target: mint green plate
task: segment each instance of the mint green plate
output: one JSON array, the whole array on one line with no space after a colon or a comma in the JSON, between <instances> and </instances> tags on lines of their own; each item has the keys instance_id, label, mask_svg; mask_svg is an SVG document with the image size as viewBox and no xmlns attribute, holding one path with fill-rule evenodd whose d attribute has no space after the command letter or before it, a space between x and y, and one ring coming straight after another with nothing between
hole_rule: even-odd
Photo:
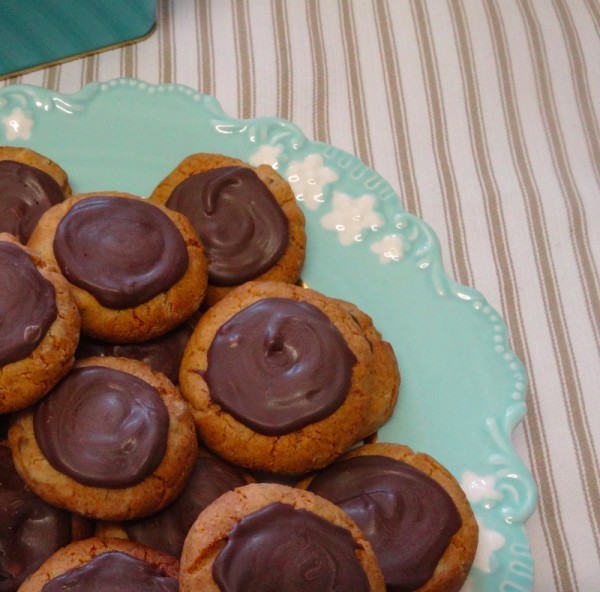
<instances>
[{"instance_id":1,"label":"mint green plate","mask_svg":"<svg viewBox=\"0 0 600 592\"><path fill-rule=\"evenodd\" d=\"M219 152L257 164L263 162L271 164L290 181L307 219L308 251L302 278L310 286L326 294L350 300L369 313L397 354L402 376L399 401L392 419L380 430L380 440L403 443L434 456L451 470L466 491L481 529L478 554L464 591L530 591L533 587L533 562L523 524L536 507L537 487L511 444L511 434L526 412L527 377L524 368L510 348L505 324L478 291L456 284L444 273L437 238L424 222L404 211L396 194L385 180L351 155L333 147L308 140L293 123L273 118L238 120L227 117L215 99L180 85L154 85L131 79L118 79L90 84L75 95L62 95L32 86L10 86L0 90L0 143L29 147L52 158L67 170L74 192L106 190L125 191L145 196L186 156L194 152Z\"/></svg>"}]
</instances>

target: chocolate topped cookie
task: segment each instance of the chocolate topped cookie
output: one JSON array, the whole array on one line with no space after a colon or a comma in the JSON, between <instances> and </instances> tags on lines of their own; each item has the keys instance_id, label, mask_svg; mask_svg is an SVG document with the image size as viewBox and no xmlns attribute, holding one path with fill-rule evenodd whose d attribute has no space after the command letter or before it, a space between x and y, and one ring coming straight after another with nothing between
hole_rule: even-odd
<instances>
[{"instance_id":1,"label":"chocolate topped cookie","mask_svg":"<svg viewBox=\"0 0 600 592\"><path fill-rule=\"evenodd\" d=\"M79 340L80 317L68 285L60 273L49 263L22 245L11 234L0 234L0 337L0 413L5 413L26 407L47 393L73 364L75 351Z\"/></svg>"},{"instance_id":2,"label":"chocolate topped cookie","mask_svg":"<svg viewBox=\"0 0 600 592\"><path fill-rule=\"evenodd\" d=\"M54 552L72 541L72 522L70 513L48 504L32 492L16 472L9 447L0 441L0 592L16 592L22 582L32 573Z\"/></svg>"},{"instance_id":3,"label":"chocolate topped cookie","mask_svg":"<svg viewBox=\"0 0 600 592\"><path fill-rule=\"evenodd\" d=\"M193 330L193 324L186 322L167 333L147 341L126 344L110 343L84 336L81 337L75 357L79 359L92 356L111 356L131 358L147 363L154 369L166 375L174 384L178 384L180 364L185 346Z\"/></svg>"},{"instance_id":4,"label":"chocolate topped cookie","mask_svg":"<svg viewBox=\"0 0 600 592\"><path fill-rule=\"evenodd\" d=\"M200 436L207 446L229 461L256 470L283 473L302 473L327 464L358 440L368 420L373 363L373 355L368 342L349 314L333 300L314 291L279 282L249 282L233 291L202 315L186 347L180 373L180 388L192 411Z\"/></svg>"},{"instance_id":5,"label":"chocolate topped cookie","mask_svg":"<svg viewBox=\"0 0 600 592\"><path fill-rule=\"evenodd\" d=\"M370 545L353 522L336 506L312 493L277 484L250 484L223 495L198 516L186 539L181 560L180 585L183 592L198 590L228 592L282 590L289 592L324 592L346 590L356 592L385 591L383 579Z\"/></svg>"},{"instance_id":6,"label":"chocolate topped cookie","mask_svg":"<svg viewBox=\"0 0 600 592\"><path fill-rule=\"evenodd\" d=\"M218 554L213 564L212 575L220 590L227 592L243 591L249 587L258 590L280 589L299 592L311 589L310 582L319 579L318 590L353 590L357 592L368 592L370 588L366 573L356 558L355 553L359 547L348 530L333 524L312 512L279 502L272 503L242 518L229 532L225 546ZM316 570L312 562L318 555L327 555L327 561L322 561ZM278 558L281 571L273 569ZM336 566L330 572L328 563Z\"/></svg>"},{"instance_id":7,"label":"chocolate topped cookie","mask_svg":"<svg viewBox=\"0 0 600 592\"><path fill-rule=\"evenodd\" d=\"M52 206L63 201L71 192L66 173L60 166L46 157L29 149L4 146L0 146L0 232L8 232L17 237L21 243L26 243L42 214Z\"/></svg>"},{"instance_id":8,"label":"chocolate topped cookie","mask_svg":"<svg viewBox=\"0 0 600 592\"><path fill-rule=\"evenodd\" d=\"M150 199L186 215L191 221L204 246L208 261L209 286L206 304L210 305L222 298L231 288L247 281L260 279L296 282L303 264L305 250L304 217L296 202L290 186L276 171L266 165L255 168L239 160L216 154L194 154L182 161L155 189Z\"/></svg>"},{"instance_id":9,"label":"chocolate topped cookie","mask_svg":"<svg viewBox=\"0 0 600 592\"><path fill-rule=\"evenodd\" d=\"M93 537L70 544L54 553L37 571L28 578L20 589L21 592L52 592L66 590L77 592L88 592L92 591L117 592L124 590L131 592L177 592L179 588L178 581L179 564L176 559L159 551L134 542L116 539L101 539Z\"/></svg>"},{"instance_id":10,"label":"chocolate topped cookie","mask_svg":"<svg viewBox=\"0 0 600 592\"><path fill-rule=\"evenodd\" d=\"M336 504L349 515L363 532L372 545L385 579L388 592L407 592L418 590L422 592L457 591L461 589L473 560L477 544L477 525L470 507L459 485L446 469L429 456L413 453L408 447L392 444L369 444L353 450L320 472L304 480L298 485Z\"/></svg>"},{"instance_id":11,"label":"chocolate topped cookie","mask_svg":"<svg viewBox=\"0 0 600 592\"><path fill-rule=\"evenodd\" d=\"M196 458L197 442L192 418L178 391L168 379L142 362L124 358L94 357L79 361L76 366L40 403L17 416L8 435L17 469L33 491L50 503L92 518L114 520L135 518L158 511L180 494L186 483Z\"/></svg>"},{"instance_id":12,"label":"chocolate topped cookie","mask_svg":"<svg viewBox=\"0 0 600 592\"><path fill-rule=\"evenodd\" d=\"M123 590L125 581L128 592L178 592L179 586L176 578L167 576L146 561L138 559L121 551L108 551L90 559L86 564L70 570L49 580L42 588L43 592L61 592L65 590L88 592L92 590L100 590L108 592Z\"/></svg>"},{"instance_id":13,"label":"chocolate topped cookie","mask_svg":"<svg viewBox=\"0 0 600 592\"><path fill-rule=\"evenodd\" d=\"M177 499L163 510L145 518L116 523L97 523L96 534L101 537L118 537L127 538L161 550L175 557L180 557L185 537L199 513L221 495L236 488L254 482L252 478L240 469L202 450L195 463L190 477L184 489Z\"/></svg>"},{"instance_id":14,"label":"chocolate topped cookie","mask_svg":"<svg viewBox=\"0 0 600 592\"><path fill-rule=\"evenodd\" d=\"M207 267L203 250L189 221L180 214L130 194L107 192L100 194L84 194L72 197L44 214L31 237L28 245L56 263L70 284L82 316L82 332L102 340L120 343L145 341L166 333L193 315L203 299L207 283Z\"/></svg>"}]
</instances>

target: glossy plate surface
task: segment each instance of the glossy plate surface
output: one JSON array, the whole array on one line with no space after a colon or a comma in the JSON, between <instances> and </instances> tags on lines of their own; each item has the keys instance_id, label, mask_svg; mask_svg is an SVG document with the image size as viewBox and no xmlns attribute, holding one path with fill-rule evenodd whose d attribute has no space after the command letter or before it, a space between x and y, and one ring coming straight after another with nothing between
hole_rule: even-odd
<instances>
[{"instance_id":1,"label":"glossy plate surface","mask_svg":"<svg viewBox=\"0 0 600 592\"><path fill-rule=\"evenodd\" d=\"M74 192L116 190L146 196L184 157L194 152L219 152L257 164L267 161L289 180L307 217L308 252L302 279L310 286L329 295L353 301L370 315L398 355L403 380L394 417L380 430L379 440L399 442L434 456L451 470L465 490L475 510L480 527L480 547L464 591L528 591L533 589L533 564L523 523L535 509L537 494L536 485L511 445L511 434L526 412L527 379L523 366L511 350L504 322L479 292L450 281L442 266L437 237L423 221L403 211L398 197L385 180L354 157L331 146L309 141L293 123L273 118L238 120L228 117L214 99L179 85L156 86L128 78L91 84L75 95L62 95L32 86L10 86L0 90L0 144L31 147L55 160L67 171Z\"/></svg>"}]
</instances>

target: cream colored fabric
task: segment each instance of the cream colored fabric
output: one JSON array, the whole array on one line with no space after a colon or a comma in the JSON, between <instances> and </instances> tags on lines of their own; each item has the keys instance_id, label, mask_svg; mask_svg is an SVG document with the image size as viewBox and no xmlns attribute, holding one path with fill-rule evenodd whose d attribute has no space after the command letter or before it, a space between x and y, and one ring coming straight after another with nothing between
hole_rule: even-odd
<instances>
[{"instance_id":1,"label":"cream colored fabric","mask_svg":"<svg viewBox=\"0 0 600 592\"><path fill-rule=\"evenodd\" d=\"M130 75L151 82L178 82L215 96L228 114L237 117L272 115L292 120L309 136L356 154L394 185L406 209L432 224L440 239L447 269L459 282L478 288L507 321L514 349L527 367L530 381L528 419L516 430L514 444L540 486L540 505L527 525L536 564L536 592L600 590L600 80L600 4L595 0L158 0L158 30L143 42L0 82L0 87L13 83L29 83L74 93L89 81Z\"/></svg>"}]
</instances>

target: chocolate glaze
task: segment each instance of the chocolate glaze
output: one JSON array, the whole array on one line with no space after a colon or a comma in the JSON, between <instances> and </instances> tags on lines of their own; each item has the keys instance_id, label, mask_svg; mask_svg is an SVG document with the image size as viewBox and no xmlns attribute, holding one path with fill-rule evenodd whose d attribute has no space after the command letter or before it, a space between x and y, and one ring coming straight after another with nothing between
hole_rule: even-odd
<instances>
[{"instance_id":1,"label":"chocolate glaze","mask_svg":"<svg viewBox=\"0 0 600 592\"><path fill-rule=\"evenodd\" d=\"M267 187L253 170L246 167L228 166L193 175L177 186L167 201L167 206L184 214L190 219L203 244L208 260L209 282L214 285L226 286L237 285L259 276L273 266L285 252L289 240L288 221L283 211Z\"/></svg>"},{"instance_id":2,"label":"chocolate glaze","mask_svg":"<svg viewBox=\"0 0 600 592\"><path fill-rule=\"evenodd\" d=\"M143 592L175 592L179 590L178 581L174 578L167 576L157 568L146 562L119 551L107 551L96 556L86 563L48 581L42 588L42 592L63 592L67 589L71 592Z\"/></svg>"},{"instance_id":3,"label":"chocolate glaze","mask_svg":"<svg viewBox=\"0 0 600 592\"><path fill-rule=\"evenodd\" d=\"M137 306L170 289L186 272L189 260L185 242L179 230L166 214L154 205L140 200L109 196L94 196L79 201L64 215L57 228L53 246L56 259L64 275L71 283L92 294L103 306L113 309L127 308Z\"/></svg>"},{"instance_id":4,"label":"chocolate glaze","mask_svg":"<svg viewBox=\"0 0 600 592\"><path fill-rule=\"evenodd\" d=\"M3 159L0 163L0 232L8 232L14 235L23 243L27 242L41 215L52 206L61 202L66 198L64 193L54 178L42 170L23 163Z\"/></svg>"},{"instance_id":5,"label":"chocolate glaze","mask_svg":"<svg viewBox=\"0 0 600 592\"><path fill-rule=\"evenodd\" d=\"M146 518L128 521L123 524L129 538L146 545L163 551L175 557L180 557L185 537L199 513L222 494L247 483L241 471L237 468L219 459L210 457L199 457L196 462L191 476L183 492L173 503L163 510Z\"/></svg>"},{"instance_id":6,"label":"chocolate glaze","mask_svg":"<svg viewBox=\"0 0 600 592\"><path fill-rule=\"evenodd\" d=\"M57 470L86 485L107 488L123 488L137 484L153 472L162 460L165 452L169 425L168 410L154 387L134 375L119 370L98 366L90 366L73 370L34 409L34 432L38 445L49 462Z\"/></svg>"},{"instance_id":7,"label":"chocolate glaze","mask_svg":"<svg viewBox=\"0 0 600 592\"><path fill-rule=\"evenodd\" d=\"M331 414L344 402L352 380L352 369L357 360L342 335L325 314L312 304L281 298L266 298L252 304L236 314L219 328L208 350L208 365L205 378L209 388L210 398L242 423L259 433L273 436L286 434L323 419Z\"/></svg>"},{"instance_id":8,"label":"chocolate glaze","mask_svg":"<svg viewBox=\"0 0 600 592\"><path fill-rule=\"evenodd\" d=\"M355 457L337 462L318 474L309 485L309 490L333 502L345 511L357 524L373 547L385 579L387 592L408 592L419 588L430 579L452 536L461 526L460 514L448 493L435 481L423 472L403 462L385 456L370 455Z\"/></svg>"},{"instance_id":9,"label":"chocolate glaze","mask_svg":"<svg viewBox=\"0 0 600 592\"><path fill-rule=\"evenodd\" d=\"M29 255L16 244L0 241L0 367L13 362L27 358L41 342L57 316L56 297L54 286L40 274Z\"/></svg>"},{"instance_id":10,"label":"chocolate glaze","mask_svg":"<svg viewBox=\"0 0 600 592\"><path fill-rule=\"evenodd\" d=\"M131 358L147 363L155 370L163 373L175 384L177 385L180 366L185 346L194 328L189 324L185 323L174 330L160 337L144 342L128 344L119 344L103 342L86 336L81 336L75 358L79 359L91 356L110 356Z\"/></svg>"},{"instance_id":11,"label":"chocolate glaze","mask_svg":"<svg viewBox=\"0 0 600 592\"><path fill-rule=\"evenodd\" d=\"M15 592L23 581L32 573L54 552L71 541L71 517L69 513L49 505L33 493L18 475L13 464L11 453L8 447L0 444L0 592Z\"/></svg>"},{"instance_id":12,"label":"chocolate glaze","mask_svg":"<svg viewBox=\"0 0 600 592\"><path fill-rule=\"evenodd\" d=\"M212 570L213 578L222 592L240 592L248 590L255 592L282 590L289 592L329 592L338 591L367 592L370 588L367 576L355 553L359 546L352 537L349 531L303 509L295 509L286 503L274 502L245 517L228 533L226 543L215 559Z\"/></svg>"}]
</instances>

